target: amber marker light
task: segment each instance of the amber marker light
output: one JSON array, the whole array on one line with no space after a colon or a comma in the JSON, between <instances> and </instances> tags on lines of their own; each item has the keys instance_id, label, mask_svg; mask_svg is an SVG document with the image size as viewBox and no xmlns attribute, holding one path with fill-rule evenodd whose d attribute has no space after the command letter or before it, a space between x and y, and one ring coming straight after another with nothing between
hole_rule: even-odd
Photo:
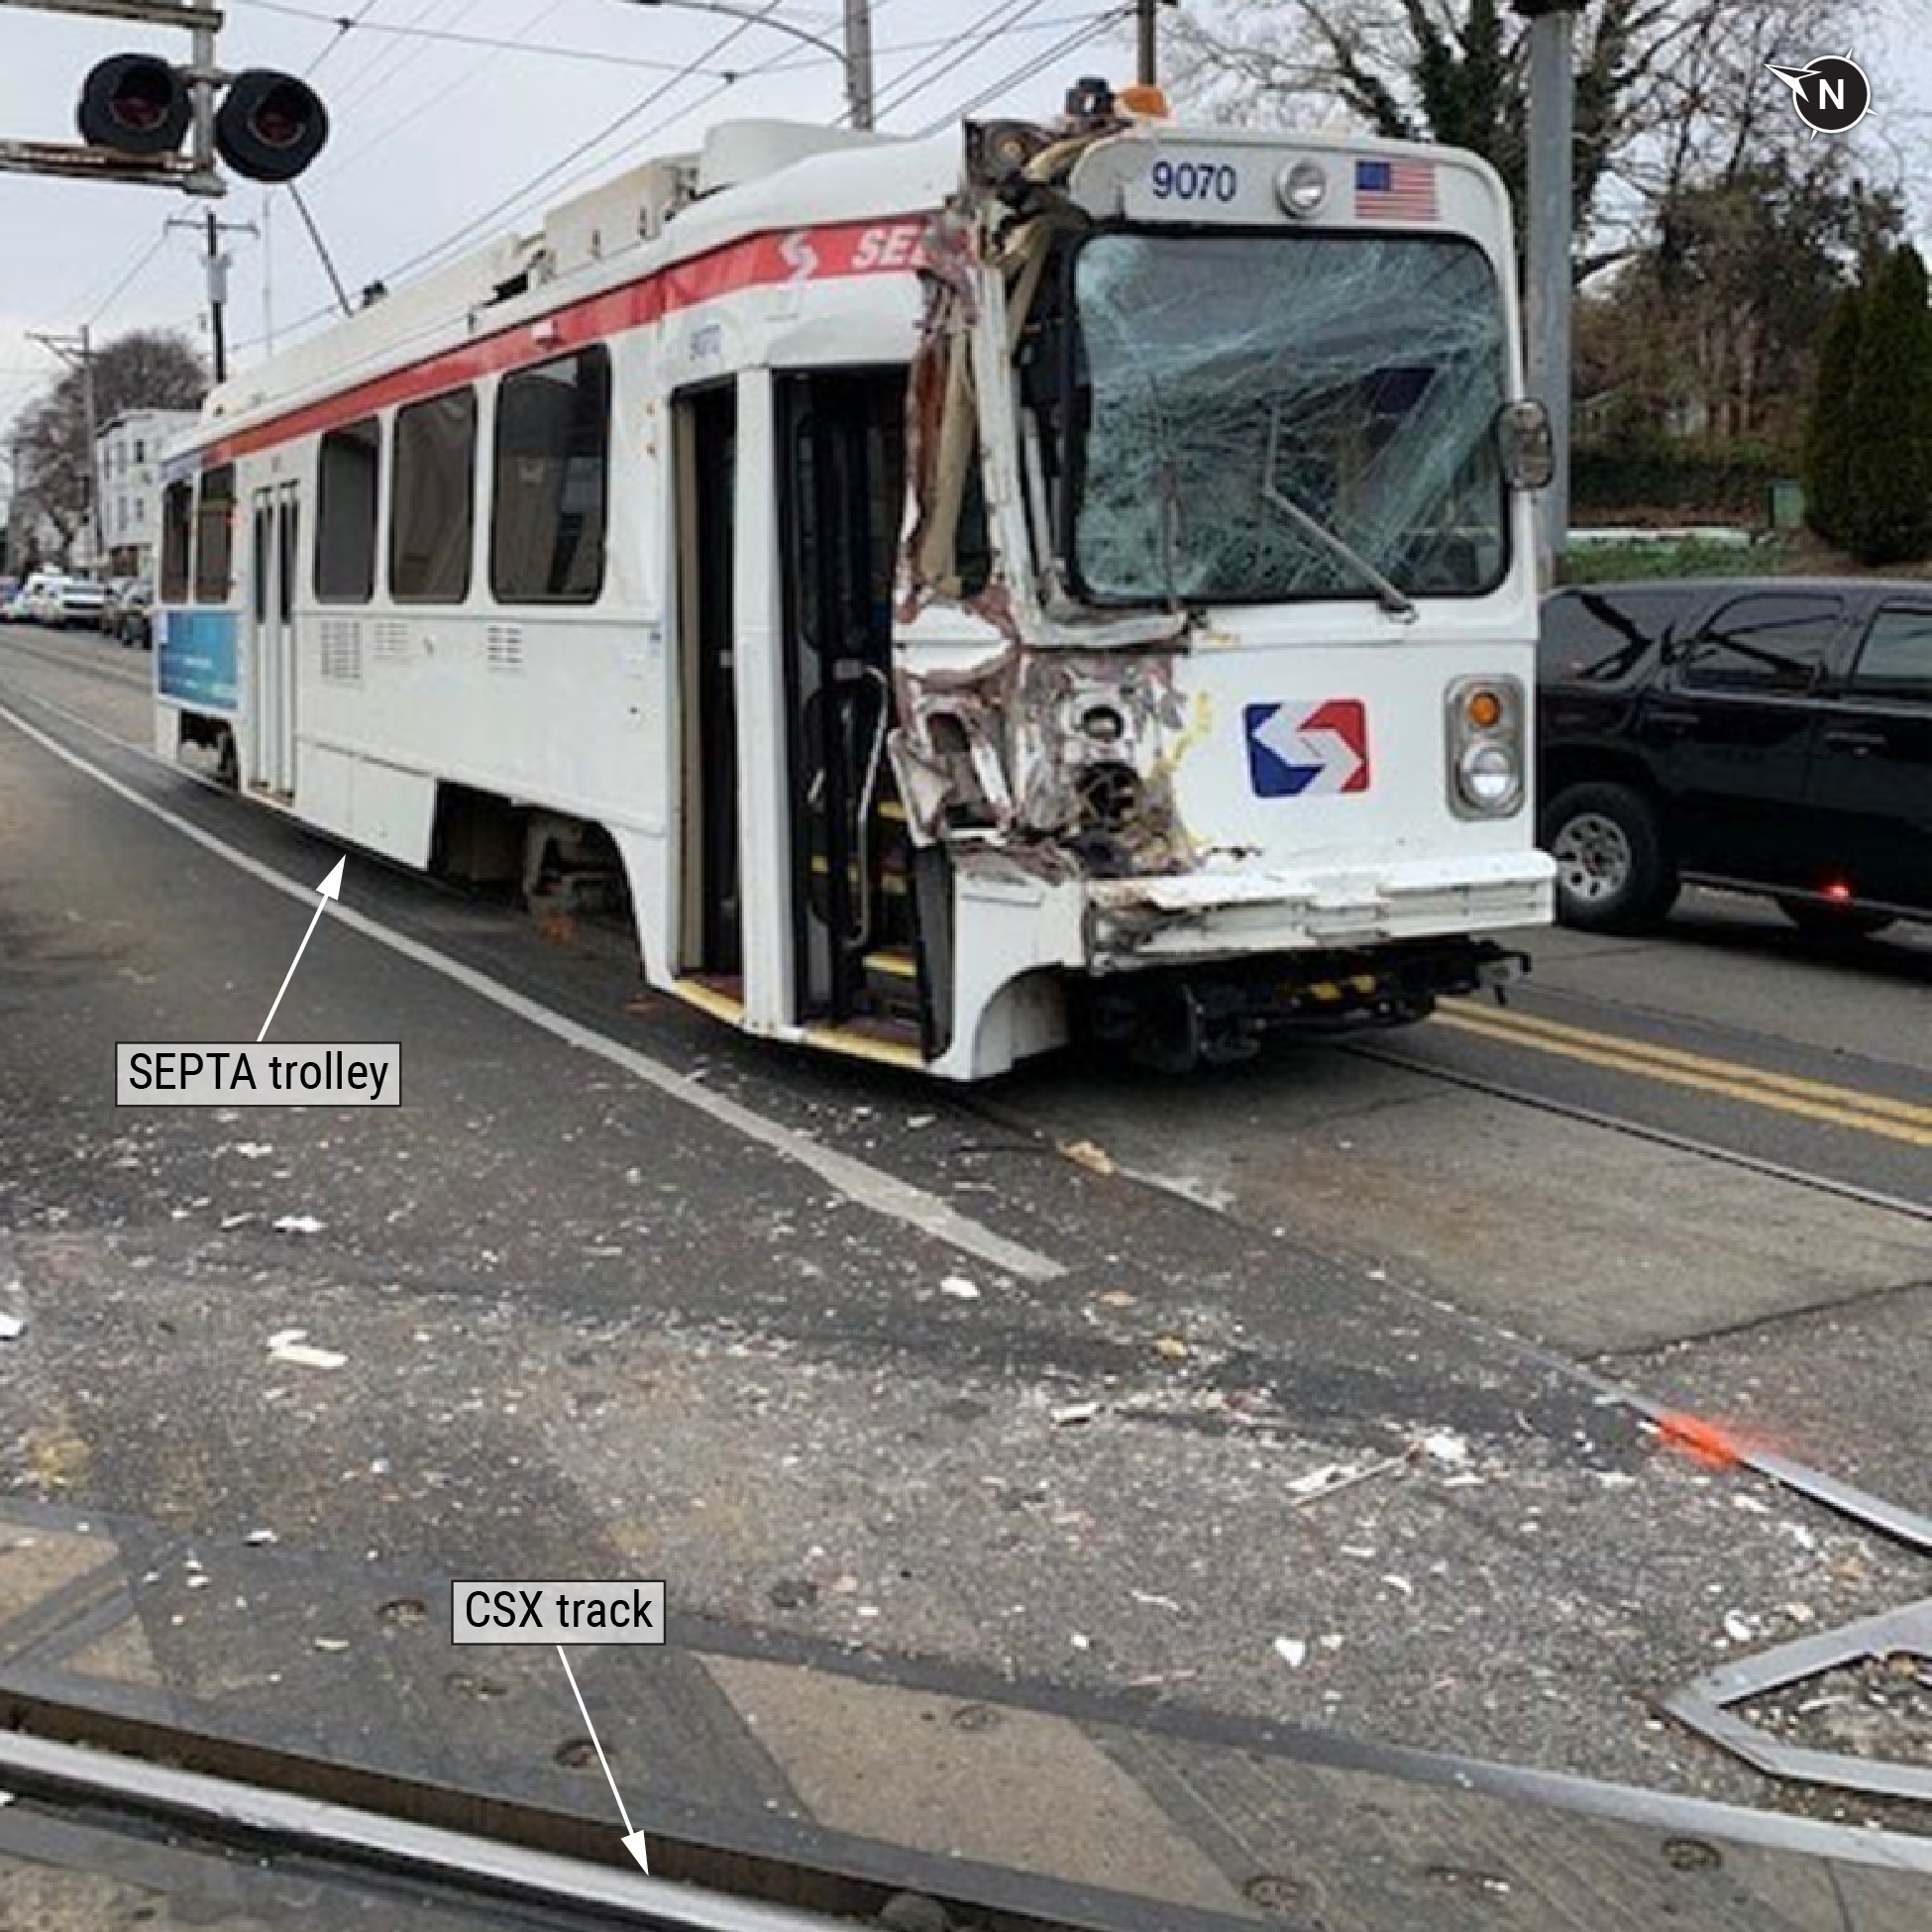
<instances>
[{"instance_id":1,"label":"amber marker light","mask_svg":"<svg viewBox=\"0 0 1932 1932\"><path fill-rule=\"evenodd\" d=\"M1166 120L1170 117L1169 105L1163 89L1150 83L1131 83L1119 88L1116 97L1119 107L1127 113L1142 118Z\"/></svg>"},{"instance_id":2,"label":"amber marker light","mask_svg":"<svg viewBox=\"0 0 1932 1932\"><path fill-rule=\"evenodd\" d=\"M1504 714L1504 704L1497 693L1486 689L1479 689L1469 694L1465 701L1466 716L1471 726L1479 730L1490 730L1500 723Z\"/></svg>"}]
</instances>

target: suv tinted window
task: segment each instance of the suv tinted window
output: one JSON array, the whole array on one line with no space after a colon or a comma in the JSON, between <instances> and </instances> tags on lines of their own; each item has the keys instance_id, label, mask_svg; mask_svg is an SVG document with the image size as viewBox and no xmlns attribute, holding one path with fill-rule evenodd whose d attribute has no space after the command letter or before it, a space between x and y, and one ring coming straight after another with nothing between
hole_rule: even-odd
<instances>
[{"instance_id":1,"label":"suv tinted window","mask_svg":"<svg viewBox=\"0 0 1932 1932\"><path fill-rule=\"evenodd\" d=\"M1609 588L1568 590L1545 602L1541 617L1541 675L1552 682L1615 685L1628 681L1645 661L1651 647L1665 636L1690 602L1683 592L1669 590Z\"/></svg>"},{"instance_id":2,"label":"suv tinted window","mask_svg":"<svg viewBox=\"0 0 1932 1932\"><path fill-rule=\"evenodd\" d=\"M1816 675L1829 653L1844 610L1839 598L1812 594L1771 593L1741 597L1722 607L1705 625L1690 650L1681 673L1682 682L1691 689L1773 695L1801 695L1810 690Z\"/></svg>"},{"instance_id":3,"label":"suv tinted window","mask_svg":"<svg viewBox=\"0 0 1932 1932\"><path fill-rule=\"evenodd\" d=\"M1880 611L1869 631L1850 682L1851 691L1862 696L1932 702L1932 606L1891 605Z\"/></svg>"}]
</instances>

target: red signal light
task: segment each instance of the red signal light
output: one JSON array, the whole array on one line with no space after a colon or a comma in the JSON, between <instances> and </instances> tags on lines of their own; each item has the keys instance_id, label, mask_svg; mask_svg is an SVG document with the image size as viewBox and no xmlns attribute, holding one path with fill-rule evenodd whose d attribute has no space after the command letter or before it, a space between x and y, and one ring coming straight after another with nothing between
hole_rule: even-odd
<instances>
[{"instance_id":1,"label":"red signal light","mask_svg":"<svg viewBox=\"0 0 1932 1932\"><path fill-rule=\"evenodd\" d=\"M215 142L224 161L245 178L271 183L288 181L300 173L320 155L329 137L329 119L322 100L301 80L275 71L258 69L243 72L230 84L216 117Z\"/></svg>"},{"instance_id":2,"label":"red signal light","mask_svg":"<svg viewBox=\"0 0 1932 1932\"><path fill-rule=\"evenodd\" d=\"M157 57L146 54L117 54L99 63L88 74L77 109L78 132L88 145L107 148L124 155L147 159L170 154L180 146L192 118L190 87L180 73Z\"/></svg>"}]
</instances>

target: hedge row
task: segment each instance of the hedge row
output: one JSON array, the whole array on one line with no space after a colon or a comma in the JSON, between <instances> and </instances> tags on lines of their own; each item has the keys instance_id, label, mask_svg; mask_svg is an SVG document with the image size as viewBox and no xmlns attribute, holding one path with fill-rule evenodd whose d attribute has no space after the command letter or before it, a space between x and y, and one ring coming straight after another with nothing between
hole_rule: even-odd
<instances>
[{"instance_id":1,"label":"hedge row","mask_svg":"<svg viewBox=\"0 0 1932 1932\"><path fill-rule=\"evenodd\" d=\"M1572 454L1572 515L1578 519L1644 510L1764 518L1771 483L1797 473L1792 454L1756 444L1715 448L1661 438L1594 444L1579 441Z\"/></svg>"}]
</instances>

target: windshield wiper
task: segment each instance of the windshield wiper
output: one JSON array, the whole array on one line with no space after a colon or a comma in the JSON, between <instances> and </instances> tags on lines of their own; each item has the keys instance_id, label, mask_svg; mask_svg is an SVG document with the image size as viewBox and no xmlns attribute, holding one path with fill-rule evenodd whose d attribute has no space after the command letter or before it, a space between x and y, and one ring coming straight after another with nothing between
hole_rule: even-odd
<instances>
[{"instance_id":1,"label":"windshield wiper","mask_svg":"<svg viewBox=\"0 0 1932 1932\"><path fill-rule=\"evenodd\" d=\"M1275 480L1282 407L1278 401L1271 412L1265 471L1261 485L1261 495L1295 524L1305 534L1356 572L1359 577L1377 591L1380 607L1403 622L1415 622L1419 614L1416 604L1397 585L1342 538L1320 521L1279 487Z\"/></svg>"}]
</instances>

